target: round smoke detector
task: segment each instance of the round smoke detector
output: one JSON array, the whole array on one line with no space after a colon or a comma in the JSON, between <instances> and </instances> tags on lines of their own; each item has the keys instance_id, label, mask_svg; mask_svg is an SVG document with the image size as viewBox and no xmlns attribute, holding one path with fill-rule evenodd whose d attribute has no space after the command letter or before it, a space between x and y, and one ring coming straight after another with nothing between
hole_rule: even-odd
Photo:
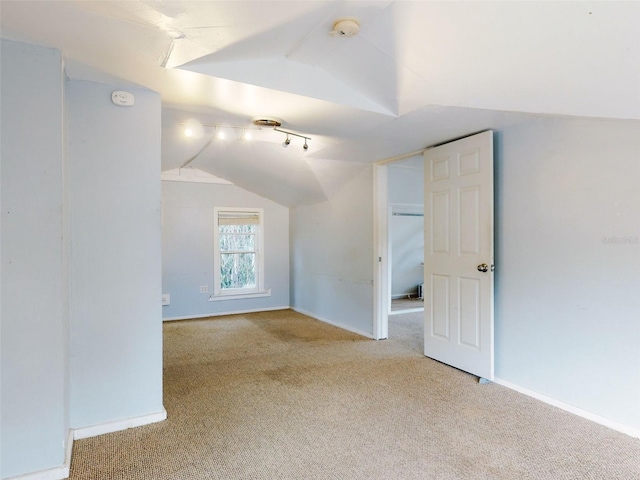
<instances>
[{"instance_id":1,"label":"round smoke detector","mask_svg":"<svg viewBox=\"0 0 640 480\"><path fill-rule=\"evenodd\" d=\"M334 21L332 31L329 33L333 36L346 37L350 37L354 36L359 32L360 26L360 22L356 18L352 17L343 17Z\"/></svg>"},{"instance_id":2,"label":"round smoke detector","mask_svg":"<svg viewBox=\"0 0 640 480\"><path fill-rule=\"evenodd\" d=\"M257 126L262 127L270 127L272 128L279 127L283 124L283 120L275 117L263 116L259 116L261 117L256 117L252 119L252 123Z\"/></svg>"}]
</instances>

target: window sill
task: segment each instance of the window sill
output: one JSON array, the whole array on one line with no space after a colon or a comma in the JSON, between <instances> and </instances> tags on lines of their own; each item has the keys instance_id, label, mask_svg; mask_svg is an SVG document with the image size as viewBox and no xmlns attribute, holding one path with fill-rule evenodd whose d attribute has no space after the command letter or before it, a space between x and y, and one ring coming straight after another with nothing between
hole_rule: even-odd
<instances>
[{"instance_id":1,"label":"window sill","mask_svg":"<svg viewBox=\"0 0 640 480\"><path fill-rule=\"evenodd\" d=\"M230 300L241 300L255 298L271 297L271 288L267 289L267 290L249 293L231 293L213 294L209 297L208 301L210 302Z\"/></svg>"}]
</instances>

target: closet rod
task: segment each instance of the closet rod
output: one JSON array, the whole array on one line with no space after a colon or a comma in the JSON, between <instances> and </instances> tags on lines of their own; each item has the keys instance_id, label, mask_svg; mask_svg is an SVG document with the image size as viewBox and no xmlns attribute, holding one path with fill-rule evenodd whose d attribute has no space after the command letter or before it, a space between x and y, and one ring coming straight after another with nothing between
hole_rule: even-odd
<instances>
[{"instance_id":1,"label":"closet rod","mask_svg":"<svg viewBox=\"0 0 640 480\"><path fill-rule=\"evenodd\" d=\"M393 215L396 216L408 216L423 217L424 215L425 214L415 213L404 213L394 212Z\"/></svg>"}]
</instances>

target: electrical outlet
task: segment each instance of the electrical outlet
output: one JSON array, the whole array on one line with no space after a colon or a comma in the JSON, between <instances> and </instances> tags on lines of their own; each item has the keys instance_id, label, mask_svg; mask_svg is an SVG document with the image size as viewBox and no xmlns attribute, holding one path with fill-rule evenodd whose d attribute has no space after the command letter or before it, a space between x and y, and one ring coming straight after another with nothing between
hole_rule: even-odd
<instances>
[{"instance_id":1,"label":"electrical outlet","mask_svg":"<svg viewBox=\"0 0 640 480\"><path fill-rule=\"evenodd\" d=\"M162 294L162 305L165 306L170 305L170 294Z\"/></svg>"},{"instance_id":2,"label":"electrical outlet","mask_svg":"<svg viewBox=\"0 0 640 480\"><path fill-rule=\"evenodd\" d=\"M200 293L208 293L208 286L204 285L206 286L201 286L200 289Z\"/></svg>"}]
</instances>

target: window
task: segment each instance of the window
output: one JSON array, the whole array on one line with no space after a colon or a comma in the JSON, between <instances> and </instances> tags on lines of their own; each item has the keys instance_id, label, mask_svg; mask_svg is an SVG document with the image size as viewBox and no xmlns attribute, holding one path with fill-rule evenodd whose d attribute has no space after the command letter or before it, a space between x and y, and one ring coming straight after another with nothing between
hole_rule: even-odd
<instances>
[{"instance_id":1,"label":"window","mask_svg":"<svg viewBox=\"0 0 640 480\"><path fill-rule=\"evenodd\" d=\"M228 208L216 207L214 211L214 292L210 300L225 299L221 297L244 298L269 295L271 293L264 290L263 255L263 209Z\"/></svg>"}]
</instances>

